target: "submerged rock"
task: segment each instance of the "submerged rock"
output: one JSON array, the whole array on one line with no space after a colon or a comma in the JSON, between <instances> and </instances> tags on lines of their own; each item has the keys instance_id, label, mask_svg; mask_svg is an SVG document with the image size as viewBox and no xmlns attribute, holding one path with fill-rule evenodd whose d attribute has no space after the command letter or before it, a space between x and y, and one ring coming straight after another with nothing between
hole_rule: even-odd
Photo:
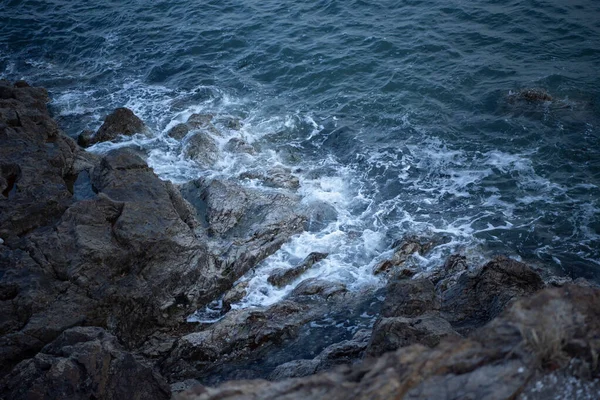
<instances>
[{"instance_id":1,"label":"submerged rock","mask_svg":"<svg viewBox=\"0 0 600 400\"><path fill-rule=\"evenodd\" d=\"M219 149L216 141L205 132L200 132L195 133L184 142L184 149L183 153L185 157L193 160L206 167L211 166L216 163L219 157Z\"/></svg>"},{"instance_id":2,"label":"submerged rock","mask_svg":"<svg viewBox=\"0 0 600 400\"><path fill-rule=\"evenodd\" d=\"M553 101L553 98L546 90L538 88L530 88L528 89L523 89L513 93L513 92L509 93L508 97L508 101L513 103L515 102L524 101L532 103L541 102L546 102Z\"/></svg>"},{"instance_id":3,"label":"submerged rock","mask_svg":"<svg viewBox=\"0 0 600 400\"><path fill-rule=\"evenodd\" d=\"M406 262L414 253L418 253L422 255L426 254L434 245L434 243L430 241L424 241L418 238L410 236L410 237L405 238L398 244L393 245L395 249L393 257L389 260L385 260L376 266L372 272L376 275L382 273L386 273L403 266Z\"/></svg>"},{"instance_id":4,"label":"submerged rock","mask_svg":"<svg viewBox=\"0 0 600 400\"><path fill-rule=\"evenodd\" d=\"M256 152L255 148L250 144L240 138L232 138L225 144L224 150L233 153L240 153L255 154Z\"/></svg>"},{"instance_id":5,"label":"submerged rock","mask_svg":"<svg viewBox=\"0 0 600 400\"><path fill-rule=\"evenodd\" d=\"M240 179L249 179L262 181L265 186L270 187L288 189L297 189L299 186L299 179L292 174L291 170L284 167L275 167L265 171L250 171L240 174Z\"/></svg>"},{"instance_id":6,"label":"submerged rock","mask_svg":"<svg viewBox=\"0 0 600 400\"><path fill-rule=\"evenodd\" d=\"M120 135L130 136L136 133L143 133L147 131L147 128L141 119L134 114L132 110L124 107L116 109L106 117L104 122L102 125L94 135L90 135L90 131L86 131L80 135L78 141L80 145L86 147L96 143L111 141L115 139Z\"/></svg>"}]
</instances>

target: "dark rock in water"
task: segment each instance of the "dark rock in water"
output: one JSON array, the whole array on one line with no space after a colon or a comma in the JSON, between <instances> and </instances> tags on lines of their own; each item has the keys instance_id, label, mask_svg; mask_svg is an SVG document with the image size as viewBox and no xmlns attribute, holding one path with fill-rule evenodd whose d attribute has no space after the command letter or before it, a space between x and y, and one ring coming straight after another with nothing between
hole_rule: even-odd
<instances>
[{"instance_id":1,"label":"dark rock in water","mask_svg":"<svg viewBox=\"0 0 600 400\"><path fill-rule=\"evenodd\" d=\"M265 348L278 343L294 335L300 327L309 320L310 314L308 306L299 304L289 301L284 301L265 309L247 309L230 311L225 317L206 330L189 334L180 338L170 355L163 364L163 371L172 379L200 378L204 371L214 367L216 363L234 362L241 359L247 358Z\"/></svg>"},{"instance_id":2,"label":"dark rock in water","mask_svg":"<svg viewBox=\"0 0 600 400\"><path fill-rule=\"evenodd\" d=\"M216 141L206 133L201 131L193 134L184 144L184 156L193 160L206 167L215 164L219 157L219 149Z\"/></svg>"},{"instance_id":3,"label":"dark rock in water","mask_svg":"<svg viewBox=\"0 0 600 400\"><path fill-rule=\"evenodd\" d=\"M189 128L196 129L203 127L212 126L212 122L211 121L213 120L214 116L210 114L203 114L193 113L188 119L186 123L186 124L191 127Z\"/></svg>"},{"instance_id":4,"label":"dark rock in water","mask_svg":"<svg viewBox=\"0 0 600 400\"><path fill-rule=\"evenodd\" d=\"M85 130L77 137L77 142L80 146L85 148L90 146L93 144L93 140L94 132L90 130Z\"/></svg>"},{"instance_id":5,"label":"dark rock in water","mask_svg":"<svg viewBox=\"0 0 600 400\"><path fill-rule=\"evenodd\" d=\"M273 285L279 287L286 286L310 268L316 263L327 257L327 253L312 252L300 264L290 269L276 269L268 278L268 282Z\"/></svg>"},{"instance_id":6,"label":"dark rock in water","mask_svg":"<svg viewBox=\"0 0 600 400\"><path fill-rule=\"evenodd\" d=\"M325 202L319 201L309 203L308 207L307 224L306 230L312 232L317 232L323 229L330 223L337 220L338 216L337 210L331 205Z\"/></svg>"},{"instance_id":7,"label":"dark rock in water","mask_svg":"<svg viewBox=\"0 0 600 400\"><path fill-rule=\"evenodd\" d=\"M246 282L241 282L236 285L223 296L223 307L226 312L231 308L231 304L236 303L243 299L246 295L246 290L248 286L249 282L245 281Z\"/></svg>"},{"instance_id":8,"label":"dark rock in water","mask_svg":"<svg viewBox=\"0 0 600 400\"><path fill-rule=\"evenodd\" d=\"M241 153L254 154L257 152L252 145L240 138L231 138L227 143L223 149L231 153Z\"/></svg>"},{"instance_id":9,"label":"dark rock in water","mask_svg":"<svg viewBox=\"0 0 600 400\"><path fill-rule=\"evenodd\" d=\"M174 139L179 140L183 139L189 132L190 131L190 127L186 124L182 123L179 123L170 129L167 134L170 137Z\"/></svg>"},{"instance_id":10,"label":"dark rock in water","mask_svg":"<svg viewBox=\"0 0 600 400\"><path fill-rule=\"evenodd\" d=\"M122 348L115 337L98 327L80 327L66 330L57 338L34 357L18 364L0 383L0 390L5 398L18 399L47 398L64 399L131 399L135 398L154 399L169 399L171 395L170 389L163 378Z\"/></svg>"},{"instance_id":11,"label":"dark rock in water","mask_svg":"<svg viewBox=\"0 0 600 400\"><path fill-rule=\"evenodd\" d=\"M111 114L107 116L104 122L97 132L91 137L85 132L80 135L79 142L83 145L85 144L90 145L101 142L112 141L120 135L130 136L136 133L144 133L147 129L143 121L139 118L128 108L121 107L114 110Z\"/></svg>"},{"instance_id":12,"label":"dark rock in water","mask_svg":"<svg viewBox=\"0 0 600 400\"><path fill-rule=\"evenodd\" d=\"M430 241L424 241L418 238L410 236L410 237L405 238L399 243L394 244L395 250L392 259L383 261L375 267L373 273L377 275L381 273L388 272L399 267L402 267L412 254L417 253L424 255L434 246L434 243Z\"/></svg>"},{"instance_id":13,"label":"dark rock in water","mask_svg":"<svg viewBox=\"0 0 600 400\"><path fill-rule=\"evenodd\" d=\"M226 123L227 128L238 131L241 130L241 129L243 125L239 118L231 118L227 120Z\"/></svg>"},{"instance_id":14,"label":"dark rock in water","mask_svg":"<svg viewBox=\"0 0 600 400\"><path fill-rule=\"evenodd\" d=\"M390 282L387 286L387 291L386 298L381 313L381 317L395 317L399 316L408 317L415 317L430 311L438 311L441 304L440 299L433 284L427 279L417 279L413 280L397 280Z\"/></svg>"},{"instance_id":15,"label":"dark rock in water","mask_svg":"<svg viewBox=\"0 0 600 400\"><path fill-rule=\"evenodd\" d=\"M246 398L259 399L289 399L324 398L335 400L361 399L420 398L482 398L496 399L515 398L527 387L536 386L531 377L538 376L539 367L555 360L577 358L590 365L597 372L597 366L593 361L597 346L597 334L600 330L600 289L568 285L562 288L543 290L532 297L518 300L496 319L469 338L462 339L450 338L444 339L433 349L416 344L384 355L380 357L329 372L300 378L277 381L241 381L229 382L217 388L198 386L176 397L181 400L198 400Z\"/></svg>"},{"instance_id":16,"label":"dark rock in water","mask_svg":"<svg viewBox=\"0 0 600 400\"><path fill-rule=\"evenodd\" d=\"M262 181L265 186L277 188L290 189L297 189L299 186L299 179L290 172L292 171L284 167L275 167L265 171L250 171L240 174L240 179L249 179Z\"/></svg>"},{"instance_id":17,"label":"dark rock in water","mask_svg":"<svg viewBox=\"0 0 600 400\"><path fill-rule=\"evenodd\" d=\"M524 101L532 103L541 102L546 102L553 101L553 97L549 93L543 89L535 88L526 89L520 90L514 93L510 93L508 96L508 101L513 102Z\"/></svg>"},{"instance_id":18,"label":"dark rock in water","mask_svg":"<svg viewBox=\"0 0 600 400\"><path fill-rule=\"evenodd\" d=\"M222 246L216 246L219 250L216 256L226 272L236 280L262 260L277 250L293 235L302 231L306 218L298 196L250 189L228 180L196 180L182 186L182 193L189 202L194 205L199 219L206 222L208 233L216 243L222 242Z\"/></svg>"},{"instance_id":19,"label":"dark rock in water","mask_svg":"<svg viewBox=\"0 0 600 400\"><path fill-rule=\"evenodd\" d=\"M330 298L330 297L344 294L347 290L344 284L329 281L316 278L310 278L303 281L291 292L290 297L293 298L297 298L303 296L317 296L326 299Z\"/></svg>"}]
</instances>

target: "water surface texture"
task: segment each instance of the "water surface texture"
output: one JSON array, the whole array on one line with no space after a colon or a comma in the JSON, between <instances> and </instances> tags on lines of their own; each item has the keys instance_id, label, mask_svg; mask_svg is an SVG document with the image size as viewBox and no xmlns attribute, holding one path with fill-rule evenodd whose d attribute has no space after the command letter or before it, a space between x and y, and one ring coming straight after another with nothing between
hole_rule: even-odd
<instances>
[{"instance_id":1,"label":"water surface texture","mask_svg":"<svg viewBox=\"0 0 600 400\"><path fill-rule=\"evenodd\" d=\"M130 107L152 128L151 138L137 137L115 144L97 144L91 151L102 152L116 146L134 146L147 151L149 163L162 178L180 183L200 176L233 177L246 170L283 165L298 175L303 202L326 202L337 210L335 221L299 235L242 280L250 280L250 293L240 306L271 304L293 288L274 289L265 281L271 269L294 265L312 251L330 252L330 256L306 274L346 283L351 289L378 282L371 268L391 253L391 243L407 234L438 238L441 243L431 254L411 260L424 270L441 265L445 256L459 251L478 263L497 254L506 254L571 277L600 278L600 2L590 0L560 1L341 1L114 1L92 2L78 0L0 1L0 78L23 79L50 90L52 112L66 133L74 137L85 129L97 129L107 113L120 106ZM181 156L180 145L165 135L167 130L194 112L212 113L226 138L240 136L261 150L254 155L225 155L212 170L205 170ZM534 102L516 100L515 93L530 87L547 91L554 100ZM219 124L219 118L232 116L243 121L239 133Z\"/></svg>"}]
</instances>

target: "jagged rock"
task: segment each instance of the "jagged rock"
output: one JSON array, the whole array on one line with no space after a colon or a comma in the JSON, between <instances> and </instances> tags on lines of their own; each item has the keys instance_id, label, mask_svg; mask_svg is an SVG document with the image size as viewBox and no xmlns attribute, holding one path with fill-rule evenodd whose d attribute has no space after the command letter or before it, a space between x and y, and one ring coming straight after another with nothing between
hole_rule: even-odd
<instances>
[{"instance_id":1,"label":"jagged rock","mask_svg":"<svg viewBox=\"0 0 600 400\"><path fill-rule=\"evenodd\" d=\"M343 295L347 290L345 285L341 283L333 282L316 278L310 278L303 281L291 292L290 297L293 298L297 298L305 296L315 296L327 299L333 296Z\"/></svg>"},{"instance_id":2,"label":"jagged rock","mask_svg":"<svg viewBox=\"0 0 600 400\"><path fill-rule=\"evenodd\" d=\"M418 238L412 236L403 239L400 243L394 244L395 252L391 259L383 261L374 268L373 273L377 275L381 273L388 272L393 269L400 267L402 267L412 254L417 253L424 255L433 247L433 242L425 242Z\"/></svg>"},{"instance_id":3,"label":"jagged rock","mask_svg":"<svg viewBox=\"0 0 600 400\"><path fill-rule=\"evenodd\" d=\"M275 368L268 378L270 381L276 381L291 378L303 377L315 374L322 361L315 359L301 359L299 360L295 360L282 364Z\"/></svg>"},{"instance_id":4,"label":"jagged rock","mask_svg":"<svg viewBox=\"0 0 600 400\"><path fill-rule=\"evenodd\" d=\"M299 179L293 175L289 169L279 166L270 169L266 171L248 171L240 174L239 179L245 179L258 180L262 181L265 186L270 187L288 189L297 189L299 186Z\"/></svg>"},{"instance_id":5,"label":"jagged rock","mask_svg":"<svg viewBox=\"0 0 600 400\"><path fill-rule=\"evenodd\" d=\"M268 278L269 283L277 287L281 287L286 286L309 269L315 264L328 256L327 253L312 252L298 265L290 269L275 269Z\"/></svg>"},{"instance_id":6,"label":"jagged rock","mask_svg":"<svg viewBox=\"0 0 600 400\"><path fill-rule=\"evenodd\" d=\"M320 231L325 228L329 224L337 220L338 216L337 210L331 205L325 202L320 201L311 202L308 206L307 217L307 226L306 230L312 232L316 232Z\"/></svg>"},{"instance_id":7,"label":"jagged rock","mask_svg":"<svg viewBox=\"0 0 600 400\"><path fill-rule=\"evenodd\" d=\"M421 344L430 347L435 347L444 337L461 337L454 330L449 322L439 316L439 313L431 312L427 312L424 314L413 318L397 317L386 317L378 319L373 329L373 335L369 344L368 351L368 356L378 356L386 352L391 351L414 344Z\"/></svg>"},{"instance_id":8,"label":"jagged rock","mask_svg":"<svg viewBox=\"0 0 600 400\"><path fill-rule=\"evenodd\" d=\"M130 136L136 133L143 133L148 130L142 120L133 113L130 109L123 107L116 109L106 117L104 122L97 132L91 137L88 132L82 133L78 140L81 146L86 145L88 146L97 143L115 140L120 135Z\"/></svg>"},{"instance_id":9,"label":"jagged rock","mask_svg":"<svg viewBox=\"0 0 600 400\"><path fill-rule=\"evenodd\" d=\"M240 138L233 138L228 141L224 147L224 151L225 150L231 153L240 153L255 154L256 152L253 146Z\"/></svg>"},{"instance_id":10,"label":"jagged rock","mask_svg":"<svg viewBox=\"0 0 600 400\"><path fill-rule=\"evenodd\" d=\"M517 300L501 316L469 338L462 339L450 338L441 341L439 345L432 349L419 345L405 347L376 359L372 359L333 371L296 379L287 379L275 382L263 381L238 381L228 382L216 388L198 386L176 397L181 400L199 400L244 398L249 399L291 399L324 398L334 400L407 398L464 398L493 399L516 398L535 375L540 365L539 360L551 355L578 358L591 364L600 347L596 337L600 329L600 289L567 285L561 288L543 290L531 298ZM551 334L541 341L532 340L531 329L539 329L539 334L549 327Z\"/></svg>"},{"instance_id":11,"label":"jagged rock","mask_svg":"<svg viewBox=\"0 0 600 400\"><path fill-rule=\"evenodd\" d=\"M115 337L96 327L80 327L67 330L52 342L44 347L35 357L22 361L0 383L0 391L4 397L12 399L52 398L85 399L95 398L102 399L167 399L171 397L170 389L162 377L122 348Z\"/></svg>"},{"instance_id":12,"label":"jagged rock","mask_svg":"<svg viewBox=\"0 0 600 400\"><path fill-rule=\"evenodd\" d=\"M167 133L168 136L174 139L179 140L183 139L189 132L190 128L187 124L183 123L179 123L170 129Z\"/></svg>"},{"instance_id":13,"label":"jagged rock","mask_svg":"<svg viewBox=\"0 0 600 400\"><path fill-rule=\"evenodd\" d=\"M216 255L223 267L235 281L256 264L277 250L293 235L303 230L306 218L298 196L279 193L267 192L246 188L234 182L226 180L204 180L200 179L182 186L182 195L196 208L198 220L205 222L209 235L218 243L222 242L222 246L216 246L219 251Z\"/></svg>"},{"instance_id":14,"label":"jagged rock","mask_svg":"<svg viewBox=\"0 0 600 400\"><path fill-rule=\"evenodd\" d=\"M441 316L450 322L459 333L464 334L486 323L498 315L511 300L530 295L543 288L544 284L540 276L525 264L505 257L498 258L471 272L464 273L457 279L456 283L441 293Z\"/></svg>"},{"instance_id":15,"label":"jagged rock","mask_svg":"<svg viewBox=\"0 0 600 400\"><path fill-rule=\"evenodd\" d=\"M184 146L184 156L197 162L204 166L211 166L217 162L219 155L219 149L215 140L205 132L196 132L185 141Z\"/></svg>"},{"instance_id":16,"label":"jagged rock","mask_svg":"<svg viewBox=\"0 0 600 400\"><path fill-rule=\"evenodd\" d=\"M357 332L351 339L336 343L333 344L325 348L315 359L319 361L316 372L332 369L334 366L349 364L361 359L370 342L371 334L370 330L362 329Z\"/></svg>"},{"instance_id":17,"label":"jagged rock","mask_svg":"<svg viewBox=\"0 0 600 400\"><path fill-rule=\"evenodd\" d=\"M223 307L225 311L231 309L231 304L238 302L243 299L246 295L246 290L248 286L249 282L245 281L237 284L223 296Z\"/></svg>"},{"instance_id":18,"label":"jagged rock","mask_svg":"<svg viewBox=\"0 0 600 400\"><path fill-rule=\"evenodd\" d=\"M431 281L427 279L417 279L413 280L395 280L388 283L386 297L381 312L381 317L396 317L400 316L409 318L419 316L430 311L439 311L441 303L440 299Z\"/></svg>"},{"instance_id":19,"label":"jagged rock","mask_svg":"<svg viewBox=\"0 0 600 400\"><path fill-rule=\"evenodd\" d=\"M251 309L233 310L226 314L224 318L214 324L206 330L189 334L179 339L174 349L163 364L163 371L169 379L181 380L191 378L199 378L209 369L221 364L247 358L251 356L255 357L266 348L295 335L300 326L309 320L311 313L308 306L289 301L284 301L265 309Z\"/></svg>"}]
</instances>

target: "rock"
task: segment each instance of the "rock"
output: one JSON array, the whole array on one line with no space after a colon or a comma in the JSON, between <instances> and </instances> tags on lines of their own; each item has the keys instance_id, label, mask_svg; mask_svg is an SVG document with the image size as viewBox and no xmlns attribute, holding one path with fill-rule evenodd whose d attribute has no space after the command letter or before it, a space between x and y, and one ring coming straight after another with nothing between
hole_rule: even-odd
<instances>
[{"instance_id":1,"label":"rock","mask_svg":"<svg viewBox=\"0 0 600 400\"><path fill-rule=\"evenodd\" d=\"M325 202L319 201L315 201L308 204L307 218L307 225L306 230L312 232L319 232L332 222L336 221L338 217L337 209L331 205Z\"/></svg>"},{"instance_id":2,"label":"rock","mask_svg":"<svg viewBox=\"0 0 600 400\"><path fill-rule=\"evenodd\" d=\"M343 295L347 290L344 284L319 279L317 278L310 278L303 281L291 292L290 297L293 298L297 298L305 296L316 296L327 299L333 296Z\"/></svg>"},{"instance_id":3,"label":"rock","mask_svg":"<svg viewBox=\"0 0 600 400\"><path fill-rule=\"evenodd\" d=\"M300 360L295 360L282 364L275 368L269 376L269 380L276 381L290 378L303 377L311 375L317 372L318 367L321 365L321 361L317 359L302 359Z\"/></svg>"},{"instance_id":4,"label":"rock","mask_svg":"<svg viewBox=\"0 0 600 400\"><path fill-rule=\"evenodd\" d=\"M387 286L387 292L381 313L381 317L416 317L430 311L439 311L441 304L440 299L431 281L427 279L417 279L413 280L397 280L390 282Z\"/></svg>"},{"instance_id":5,"label":"rock","mask_svg":"<svg viewBox=\"0 0 600 400\"><path fill-rule=\"evenodd\" d=\"M284 167L275 167L265 171L250 171L240 174L239 179L245 179L258 180L262 181L265 186L270 187L288 189L297 189L299 186L299 179L292 174L290 170Z\"/></svg>"},{"instance_id":6,"label":"rock","mask_svg":"<svg viewBox=\"0 0 600 400\"><path fill-rule=\"evenodd\" d=\"M255 154L256 152L253 146L242 139L238 138L233 138L228 141L224 147L224 150L233 153L240 153Z\"/></svg>"},{"instance_id":7,"label":"rock","mask_svg":"<svg viewBox=\"0 0 600 400\"><path fill-rule=\"evenodd\" d=\"M93 144L93 140L94 132L90 130L85 130L78 136L77 141L78 145L85 148L90 146Z\"/></svg>"},{"instance_id":8,"label":"rock","mask_svg":"<svg viewBox=\"0 0 600 400\"><path fill-rule=\"evenodd\" d=\"M362 329L357 332L352 338L352 339L333 344L325 348L315 359L319 361L316 372L327 370L339 365L350 364L361 359L370 342L371 334L370 330Z\"/></svg>"},{"instance_id":9,"label":"rock","mask_svg":"<svg viewBox=\"0 0 600 400\"><path fill-rule=\"evenodd\" d=\"M188 125L183 123L179 123L170 129L167 133L168 136L172 138L177 140L181 140L189 133L190 129Z\"/></svg>"},{"instance_id":10,"label":"rock","mask_svg":"<svg viewBox=\"0 0 600 400\"><path fill-rule=\"evenodd\" d=\"M96 398L101 399L167 399L171 397L170 389L164 380L149 367L137 360L132 354L125 351L118 343L116 338L100 328L92 327L80 327L66 330L57 338L34 357L21 362L0 383L0 390L5 398L18 399L45 398L83 399Z\"/></svg>"},{"instance_id":11,"label":"rock","mask_svg":"<svg viewBox=\"0 0 600 400\"><path fill-rule=\"evenodd\" d=\"M486 323L498 315L511 300L521 297L530 295L543 288L544 284L540 276L526 265L517 261L504 257L499 257L473 272L460 275L455 284L441 293L441 316L450 322L459 333L464 334Z\"/></svg>"},{"instance_id":12,"label":"rock","mask_svg":"<svg viewBox=\"0 0 600 400\"><path fill-rule=\"evenodd\" d=\"M265 350L287 338L293 337L301 326L309 320L311 314L308 306L295 303L291 301L284 301L265 309L250 309L232 310L222 319L203 331L191 333L179 339L170 355L163 364L163 372L170 380L179 380L202 377L207 371L221 364L251 358L259 358Z\"/></svg>"},{"instance_id":13,"label":"rock","mask_svg":"<svg viewBox=\"0 0 600 400\"><path fill-rule=\"evenodd\" d=\"M135 115L130 109L122 107L116 109L106 117L104 122L97 132L93 136L89 137L89 133L85 132L81 134L78 140L81 144L86 144L91 145L97 143L115 140L119 135L130 136L136 133L143 133L148 130L142 120Z\"/></svg>"},{"instance_id":14,"label":"rock","mask_svg":"<svg viewBox=\"0 0 600 400\"><path fill-rule=\"evenodd\" d=\"M574 357L589 362L598 347L596 336L600 329L600 289L567 285L561 288L543 290L532 297L515 301L508 310L472 337L463 339L451 338L444 339L434 348L428 348L418 344L403 348L398 351L333 371L310 376L273 382L265 381L232 381L215 388L198 386L175 397L181 400L199 400L245 398L252 399L287 399L326 398L331 400L409 398L462 398L493 399L516 398L527 386L533 376L537 376L539 358L549 346L554 349L554 340L545 340L538 346L520 334L536 327L554 327L550 332L561 332L558 349L567 357Z\"/></svg>"},{"instance_id":15,"label":"rock","mask_svg":"<svg viewBox=\"0 0 600 400\"><path fill-rule=\"evenodd\" d=\"M211 166L216 163L219 157L219 149L215 140L205 132L200 132L195 133L184 142L184 150L183 152L184 156L193 160L206 167Z\"/></svg>"},{"instance_id":16,"label":"rock","mask_svg":"<svg viewBox=\"0 0 600 400\"><path fill-rule=\"evenodd\" d=\"M439 344L442 339L446 337L461 337L454 330L449 322L440 317L438 313L433 313L429 312L414 318L396 317L386 317L378 319L373 329L373 335L369 344L367 354L370 356L379 356L386 352L391 351L414 344L421 344L429 347L433 347Z\"/></svg>"},{"instance_id":17,"label":"rock","mask_svg":"<svg viewBox=\"0 0 600 400\"><path fill-rule=\"evenodd\" d=\"M243 125L239 118L231 118L227 120L226 124L227 128L238 131L241 130L241 129Z\"/></svg>"},{"instance_id":18,"label":"rock","mask_svg":"<svg viewBox=\"0 0 600 400\"><path fill-rule=\"evenodd\" d=\"M246 290L250 281L245 281L239 283L230 290L226 292L223 298L223 307L225 311L231 310L231 304L236 303L243 299L246 295Z\"/></svg>"},{"instance_id":19,"label":"rock","mask_svg":"<svg viewBox=\"0 0 600 400\"><path fill-rule=\"evenodd\" d=\"M424 255L433 247L433 242L423 242L418 238L410 236L404 239L398 244L394 244L395 250L392 259L383 261L374 268L373 273L376 275L381 273L388 272L393 269L403 266L412 254L417 253Z\"/></svg>"},{"instance_id":20,"label":"rock","mask_svg":"<svg viewBox=\"0 0 600 400\"><path fill-rule=\"evenodd\" d=\"M276 269L268 278L269 283L277 287L281 287L286 286L310 268L316 263L327 257L327 253L312 252L298 265L290 269Z\"/></svg>"},{"instance_id":21,"label":"rock","mask_svg":"<svg viewBox=\"0 0 600 400\"><path fill-rule=\"evenodd\" d=\"M524 101L532 103L553 101L553 97L549 93L543 89L535 88L528 89L524 89L513 93L509 93L508 98L508 102L513 102Z\"/></svg>"},{"instance_id":22,"label":"rock","mask_svg":"<svg viewBox=\"0 0 600 400\"><path fill-rule=\"evenodd\" d=\"M233 282L262 260L277 250L293 235L303 230L306 218L298 196L247 188L228 180L204 180L200 179L181 186L182 194L196 209L198 220L205 222L208 234L215 242L216 254L222 269L227 271Z\"/></svg>"}]
</instances>

